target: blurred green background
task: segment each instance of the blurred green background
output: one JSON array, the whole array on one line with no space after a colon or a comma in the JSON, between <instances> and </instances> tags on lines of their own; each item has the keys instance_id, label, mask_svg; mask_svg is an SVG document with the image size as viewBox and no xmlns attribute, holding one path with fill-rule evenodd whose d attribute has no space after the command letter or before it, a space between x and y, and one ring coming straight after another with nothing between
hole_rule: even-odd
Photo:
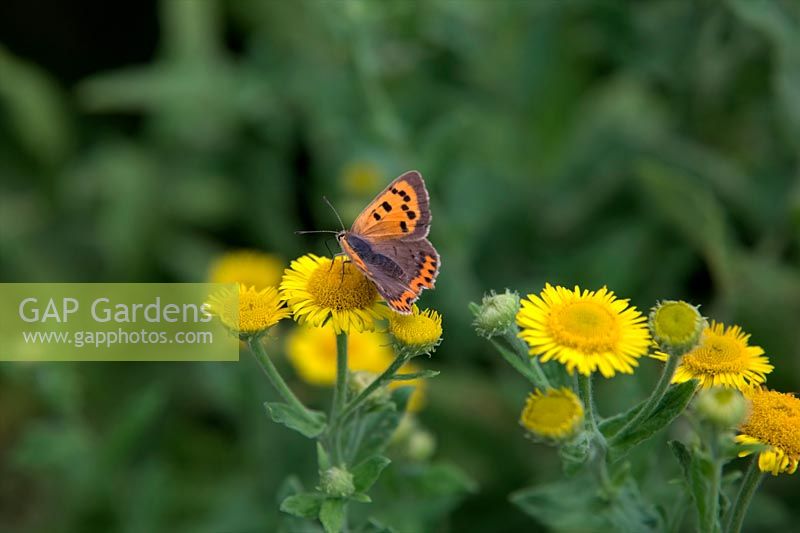
<instances>
[{"instance_id":1,"label":"blurred green background","mask_svg":"<svg viewBox=\"0 0 800 533\"><path fill-rule=\"evenodd\" d=\"M706 315L742 325L778 367L768 378L772 389L796 391L800 380L800 9L796 2L763 0L618 2L612 1L246 1L80 2L5 0L0 6L0 280L7 282L65 281L203 281L210 262L225 250L247 246L290 259L307 252L326 254L324 236L295 236L296 229L337 229L338 224L320 196L329 196L347 223L393 177L410 168L422 171L432 195L432 239L444 263L436 290L425 293L421 302L444 313L445 341L427 365L443 372L428 385L428 405L419 418L437 437L436 457L461 467L479 488L460 502L435 499L426 531L533 531L538 525L506 501L510 491L560 475L555 451L525 440L517 423L527 386L471 329L467 304L491 288L538 292L546 281L595 289L605 284L643 310L661 298L683 298L701 304ZM281 482L293 471L309 486L317 480L310 442L267 420L261 402L275 397L249 354L237 364L1 364L0 369L0 532L274 531L282 526L276 503ZM746 523L751 530L796 530L798 476L766 479ZM644 360L636 374L599 383L600 412L611 413L643 397L657 376L658 362ZM646 490L656 499L665 481L658 465L673 465L666 446L660 441L632 458ZM309 402L319 406L328 393L302 384L281 361L292 384Z\"/></svg>"}]
</instances>

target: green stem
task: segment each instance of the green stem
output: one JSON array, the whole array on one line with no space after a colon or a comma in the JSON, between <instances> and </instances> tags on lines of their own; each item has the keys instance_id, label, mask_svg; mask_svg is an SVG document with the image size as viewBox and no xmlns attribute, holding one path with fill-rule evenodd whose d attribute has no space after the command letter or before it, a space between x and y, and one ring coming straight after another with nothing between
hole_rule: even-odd
<instances>
[{"instance_id":1,"label":"green stem","mask_svg":"<svg viewBox=\"0 0 800 533\"><path fill-rule=\"evenodd\" d=\"M290 405L302 413L309 413L308 409L296 396L291 390L281 376L271 360L268 356L259 337L249 337L248 342L251 351L272 384L284 400Z\"/></svg>"},{"instance_id":2,"label":"green stem","mask_svg":"<svg viewBox=\"0 0 800 533\"><path fill-rule=\"evenodd\" d=\"M577 386L580 397L586 411L586 417L589 422L592 435L592 440L596 446L597 452L595 459L595 464L597 468L597 474L602 485L606 489L611 490L611 483L605 459L608 446L605 438L599 428L593 396L593 391L591 375L587 376L578 373L577 378Z\"/></svg>"},{"instance_id":3,"label":"green stem","mask_svg":"<svg viewBox=\"0 0 800 533\"><path fill-rule=\"evenodd\" d=\"M758 465L758 454L754 454L740 487L726 524L725 533L740 533L745 516L751 500L763 477Z\"/></svg>"},{"instance_id":4,"label":"green stem","mask_svg":"<svg viewBox=\"0 0 800 533\"><path fill-rule=\"evenodd\" d=\"M387 381L407 362L408 358L406 355L401 353L395 359L387 369L367 386L359 395L348 404L341 413L340 418L344 422L351 414L360 407L373 392Z\"/></svg>"},{"instance_id":5,"label":"green stem","mask_svg":"<svg viewBox=\"0 0 800 533\"><path fill-rule=\"evenodd\" d=\"M339 333L336 337L337 356L336 379L330 416L329 435L329 442L334 464L342 465L343 461L341 450L341 442L342 436L340 431L343 425L340 414L344 407L346 401L347 391L348 365L347 342L347 333Z\"/></svg>"},{"instance_id":6,"label":"green stem","mask_svg":"<svg viewBox=\"0 0 800 533\"><path fill-rule=\"evenodd\" d=\"M722 463L719 457L719 447L718 442L719 436L716 429L712 429L709 441L709 447L712 464L711 481L711 485L710 490L712 497L709 502L709 506L706 510L705 516L701 517L702 523L700 529L701 532L715 533L719 531L719 502L720 496Z\"/></svg>"},{"instance_id":7,"label":"green stem","mask_svg":"<svg viewBox=\"0 0 800 533\"><path fill-rule=\"evenodd\" d=\"M506 360L510 364L536 387L543 389L551 388L549 381L537 359L530 356L527 346L523 340L518 337L515 331L511 331L503 336L514 351L510 351L494 338L489 339L492 343Z\"/></svg>"},{"instance_id":8,"label":"green stem","mask_svg":"<svg viewBox=\"0 0 800 533\"><path fill-rule=\"evenodd\" d=\"M632 428L636 427L649 417L663 398L671 382L682 354L669 354L661 375L654 390L641 410L622 428L610 439L612 445L628 432Z\"/></svg>"}]
</instances>

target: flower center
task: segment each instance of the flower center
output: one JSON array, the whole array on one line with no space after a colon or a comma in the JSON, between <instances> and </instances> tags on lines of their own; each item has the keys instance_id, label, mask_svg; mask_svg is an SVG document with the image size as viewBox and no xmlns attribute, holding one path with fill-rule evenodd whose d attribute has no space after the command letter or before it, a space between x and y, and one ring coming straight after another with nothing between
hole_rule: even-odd
<instances>
[{"instance_id":1,"label":"flower center","mask_svg":"<svg viewBox=\"0 0 800 533\"><path fill-rule=\"evenodd\" d=\"M328 265L321 265L313 272L308 281L308 291L319 306L337 310L363 309L371 307L377 296L377 291L373 283L368 280L351 262L345 260L343 256L338 256Z\"/></svg>"},{"instance_id":2,"label":"flower center","mask_svg":"<svg viewBox=\"0 0 800 533\"><path fill-rule=\"evenodd\" d=\"M423 315L404 316L394 317L391 324L391 331L393 335L406 344L417 345L427 344L435 342L441 337L442 331L441 324L436 321L431 317Z\"/></svg>"},{"instance_id":3,"label":"flower center","mask_svg":"<svg viewBox=\"0 0 800 533\"><path fill-rule=\"evenodd\" d=\"M748 369L746 349L739 340L732 338L708 333L701 345L697 347L684 357L683 363L694 370L712 374L726 372L741 372Z\"/></svg>"},{"instance_id":4,"label":"flower center","mask_svg":"<svg viewBox=\"0 0 800 533\"><path fill-rule=\"evenodd\" d=\"M679 301L673 302L665 303L658 307L654 316L653 325L656 336L663 339L667 339L672 342L680 342L689 340L697 333L700 316L696 309L688 304Z\"/></svg>"},{"instance_id":5,"label":"flower center","mask_svg":"<svg viewBox=\"0 0 800 533\"><path fill-rule=\"evenodd\" d=\"M794 459L800 458L800 399L790 395L773 391L759 391L751 396L751 412L746 423L740 428L742 432L755 438L764 443L777 447Z\"/></svg>"},{"instance_id":6,"label":"flower center","mask_svg":"<svg viewBox=\"0 0 800 533\"><path fill-rule=\"evenodd\" d=\"M575 413L574 405L569 400L559 397L549 397L545 396L534 404L527 414L526 420L533 425L546 428L556 428L561 426L567 421L571 420Z\"/></svg>"},{"instance_id":7,"label":"flower center","mask_svg":"<svg viewBox=\"0 0 800 533\"><path fill-rule=\"evenodd\" d=\"M574 431L583 418L583 408L579 401L571 392L564 389L555 390L551 389L544 393L536 392L529 397L521 417L521 424L532 433L547 437L566 437Z\"/></svg>"},{"instance_id":8,"label":"flower center","mask_svg":"<svg viewBox=\"0 0 800 533\"><path fill-rule=\"evenodd\" d=\"M559 308L554 309L549 318L548 324L552 335L558 344L571 347L585 353L599 353L613 351L619 339L619 325L614 315L601 305L591 301L580 301L567 304Z\"/></svg>"}]
</instances>

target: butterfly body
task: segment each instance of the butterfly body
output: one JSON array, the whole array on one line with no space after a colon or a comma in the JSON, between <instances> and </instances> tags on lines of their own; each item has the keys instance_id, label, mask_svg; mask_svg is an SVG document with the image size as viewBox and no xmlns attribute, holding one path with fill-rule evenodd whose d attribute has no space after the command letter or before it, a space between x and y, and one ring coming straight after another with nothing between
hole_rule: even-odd
<instances>
[{"instance_id":1,"label":"butterfly body","mask_svg":"<svg viewBox=\"0 0 800 533\"><path fill-rule=\"evenodd\" d=\"M375 284L378 291L392 309L407 315L423 289L433 288L440 266L439 256L432 244L427 239L431 218L428 193L421 175L415 171L409 171L392 181L362 212L355 221L350 231L343 231L336 235L343 251L357 267Z\"/></svg>"}]
</instances>

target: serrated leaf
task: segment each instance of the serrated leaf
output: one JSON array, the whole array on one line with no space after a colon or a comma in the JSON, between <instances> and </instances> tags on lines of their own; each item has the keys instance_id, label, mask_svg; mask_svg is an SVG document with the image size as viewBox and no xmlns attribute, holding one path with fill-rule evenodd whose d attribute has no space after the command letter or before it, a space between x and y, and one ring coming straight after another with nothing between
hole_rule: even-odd
<instances>
[{"instance_id":1,"label":"serrated leaf","mask_svg":"<svg viewBox=\"0 0 800 533\"><path fill-rule=\"evenodd\" d=\"M692 398L696 388L696 383L693 379L686 382L670 386L661 400L654 410L652 415L634 427L624 430L624 434L618 433L614 435L609 448L609 457L613 462L622 458L634 447L650 438L670 424L674 419L682 413Z\"/></svg>"},{"instance_id":2,"label":"serrated leaf","mask_svg":"<svg viewBox=\"0 0 800 533\"><path fill-rule=\"evenodd\" d=\"M293 407L291 405L279 402L265 402L265 407L272 420L298 432L309 438L313 438L319 435L325 430L326 424L326 416L323 412L308 410L300 410Z\"/></svg>"},{"instance_id":3,"label":"serrated leaf","mask_svg":"<svg viewBox=\"0 0 800 533\"><path fill-rule=\"evenodd\" d=\"M391 459L378 455L368 458L352 469L353 480L356 492L364 492L368 491L378 478L383 469L391 463Z\"/></svg>"},{"instance_id":4,"label":"serrated leaf","mask_svg":"<svg viewBox=\"0 0 800 533\"><path fill-rule=\"evenodd\" d=\"M280 506L281 511L300 518L308 518L315 519L319 516L324 497L318 493L300 493L286 498L282 502Z\"/></svg>"},{"instance_id":5,"label":"serrated leaf","mask_svg":"<svg viewBox=\"0 0 800 533\"><path fill-rule=\"evenodd\" d=\"M339 533L342 529L344 521L344 513L346 500L337 498L333 499L327 499L322 502L319 514L319 518L324 528L326 533Z\"/></svg>"},{"instance_id":6,"label":"serrated leaf","mask_svg":"<svg viewBox=\"0 0 800 533\"><path fill-rule=\"evenodd\" d=\"M440 373L440 371L432 370L422 370L422 371L410 373L396 374L392 376L391 380L396 381L407 381L416 379L421 378L432 378L438 376Z\"/></svg>"}]
</instances>

